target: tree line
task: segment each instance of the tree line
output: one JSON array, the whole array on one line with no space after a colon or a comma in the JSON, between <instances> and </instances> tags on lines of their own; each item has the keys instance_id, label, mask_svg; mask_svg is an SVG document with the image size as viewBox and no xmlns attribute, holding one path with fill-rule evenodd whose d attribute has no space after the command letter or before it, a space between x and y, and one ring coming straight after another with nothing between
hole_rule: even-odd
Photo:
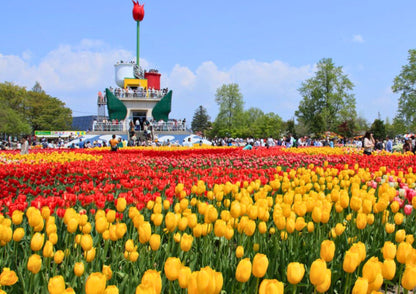
<instances>
[{"instance_id":1,"label":"tree line","mask_svg":"<svg viewBox=\"0 0 416 294\"><path fill-rule=\"evenodd\" d=\"M21 136L33 134L35 130L53 130L57 131L70 130L72 123L72 112L69 108L65 107L65 103L60 100L45 93L39 83L37 82L31 90L26 90L26 88L15 85L12 83L6 82L0 84L0 135L7 135Z\"/></svg>"},{"instance_id":2,"label":"tree line","mask_svg":"<svg viewBox=\"0 0 416 294\"><path fill-rule=\"evenodd\" d=\"M244 111L244 100L237 84L226 84L217 89L215 99L219 107L219 113L212 123L206 109L202 105L197 108L194 114L191 127L194 132L198 132L208 137L257 137L261 138L270 137L278 137L289 134L297 136L311 135L319 138L328 131L336 133L343 137L350 138L360 135L369 130L373 132L377 139L383 139L387 136L393 137L414 131L416 127L416 49L409 50L408 64L403 66L400 73L395 77L392 87L393 93L400 94L398 101L398 110L392 121L388 118L382 120L379 115L371 125L363 118L357 115L355 95L353 94L354 84L343 71L342 66L336 66L331 58L323 58L317 64L317 69L314 76L302 82L298 92L302 98L292 120L283 121L281 117L273 112L265 113L260 108L251 108Z\"/></svg>"}]
</instances>

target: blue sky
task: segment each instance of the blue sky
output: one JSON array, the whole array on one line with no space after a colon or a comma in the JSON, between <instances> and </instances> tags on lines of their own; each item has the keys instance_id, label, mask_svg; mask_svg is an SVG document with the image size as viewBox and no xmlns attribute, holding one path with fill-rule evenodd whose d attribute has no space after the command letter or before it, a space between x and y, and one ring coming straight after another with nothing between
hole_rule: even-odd
<instances>
[{"instance_id":1,"label":"blue sky","mask_svg":"<svg viewBox=\"0 0 416 294\"><path fill-rule=\"evenodd\" d=\"M168 86L174 92L171 118L186 118L190 122L199 104L205 106L213 120L219 111L215 101L215 90L225 83L238 83L245 102L245 108L257 107L266 112L275 112L285 120L292 118L301 98L297 90L302 81L313 76L316 63L323 58L332 58L336 66L341 66L355 85L353 92L357 102L357 113L371 122L380 115L382 119L395 117L398 97L390 91L393 80L407 62L408 50L416 48L416 2L411 0L397 1L320 0L314 1L237 1L233 0L193 1L188 0L168 1L147 0L145 4L145 17L141 24L140 55L142 64L146 69L157 68L162 74L162 87ZM0 61L0 82L8 81L30 89L38 80L47 93L64 101L73 111L74 116L97 114L96 100L97 92L114 85L114 63L118 60L131 60L135 58L136 40L136 25L131 15L133 5L130 0L45 1L8 1L2 3Z\"/></svg>"}]
</instances>

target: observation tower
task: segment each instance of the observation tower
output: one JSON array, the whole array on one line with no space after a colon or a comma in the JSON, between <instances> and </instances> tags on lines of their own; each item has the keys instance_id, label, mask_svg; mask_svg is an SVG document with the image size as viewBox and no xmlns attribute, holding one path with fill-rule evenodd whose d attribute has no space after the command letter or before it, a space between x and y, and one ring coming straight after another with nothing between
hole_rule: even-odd
<instances>
[{"instance_id":1,"label":"observation tower","mask_svg":"<svg viewBox=\"0 0 416 294\"><path fill-rule=\"evenodd\" d=\"M157 131L178 131L177 126L174 122L169 120L169 115L171 108L172 91L167 88L161 88L160 81L161 75L157 69L143 69L140 65L140 23L144 17L144 4L140 5L138 1L133 1L133 18L137 26L137 36L136 57L136 61L117 61L114 66L115 72L115 81L116 87L110 87L106 89L104 93L98 92L97 106L98 110L97 119L93 126L93 132L125 132L130 131L133 123L135 131L142 131L144 128L144 124L151 122Z\"/></svg>"}]
</instances>

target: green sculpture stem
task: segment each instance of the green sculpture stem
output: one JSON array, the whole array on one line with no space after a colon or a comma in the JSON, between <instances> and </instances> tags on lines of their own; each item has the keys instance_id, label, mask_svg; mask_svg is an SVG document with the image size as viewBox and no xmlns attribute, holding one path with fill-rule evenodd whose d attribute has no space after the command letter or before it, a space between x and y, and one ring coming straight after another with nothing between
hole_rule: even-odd
<instances>
[{"instance_id":1,"label":"green sculpture stem","mask_svg":"<svg viewBox=\"0 0 416 294\"><path fill-rule=\"evenodd\" d=\"M140 66L139 63L140 63L139 61L140 49L139 45L140 41L139 42L140 36L140 21L137 21L137 39L136 56L136 63L138 67Z\"/></svg>"}]
</instances>

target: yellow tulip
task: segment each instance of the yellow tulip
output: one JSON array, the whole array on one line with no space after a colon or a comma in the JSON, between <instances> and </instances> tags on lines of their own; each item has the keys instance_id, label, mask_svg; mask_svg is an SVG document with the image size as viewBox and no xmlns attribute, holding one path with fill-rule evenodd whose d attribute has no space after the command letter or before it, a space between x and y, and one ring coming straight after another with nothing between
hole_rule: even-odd
<instances>
[{"instance_id":1,"label":"yellow tulip","mask_svg":"<svg viewBox=\"0 0 416 294\"><path fill-rule=\"evenodd\" d=\"M85 251L84 253L84 257L88 263L89 262L90 262L94 260L95 258L96 252L96 248L94 247L89 250L90 251Z\"/></svg>"},{"instance_id":2,"label":"yellow tulip","mask_svg":"<svg viewBox=\"0 0 416 294\"><path fill-rule=\"evenodd\" d=\"M348 273L353 273L356 269L360 263L361 261L359 254L359 253L348 250L345 254L343 264L343 270Z\"/></svg>"},{"instance_id":3,"label":"yellow tulip","mask_svg":"<svg viewBox=\"0 0 416 294\"><path fill-rule=\"evenodd\" d=\"M305 268L303 264L296 262L290 262L287 268L287 278L290 284L298 284L303 278L305 272Z\"/></svg>"},{"instance_id":4,"label":"yellow tulip","mask_svg":"<svg viewBox=\"0 0 416 294\"><path fill-rule=\"evenodd\" d=\"M158 234L152 234L149 241L150 246L153 251L157 251L159 249L161 240L160 239L160 235Z\"/></svg>"},{"instance_id":5,"label":"yellow tulip","mask_svg":"<svg viewBox=\"0 0 416 294\"><path fill-rule=\"evenodd\" d=\"M181 250L185 252L189 251L191 249L193 241L193 236L186 233L185 232L181 239L180 244Z\"/></svg>"},{"instance_id":6,"label":"yellow tulip","mask_svg":"<svg viewBox=\"0 0 416 294\"><path fill-rule=\"evenodd\" d=\"M48 239L48 241L46 241L43 249L43 256L47 258L52 258L54 255L54 250L52 242L51 243Z\"/></svg>"},{"instance_id":7,"label":"yellow tulip","mask_svg":"<svg viewBox=\"0 0 416 294\"><path fill-rule=\"evenodd\" d=\"M29 257L27 265L28 270L34 274L37 274L40 270L42 265L42 261L41 257L37 254L34 254Z\"/></svg>"},{"instance_id":8,"label":"yellow tulip","mask_svg":"<svg viewBox=\"0 0 416 294\"><path fill-rule=\"evenodd\" d=\"M31 243L31 249L34 251L38 251L42 249L44 242L44 234L39 234L41 233L37 232L32 236Z\"/></svg>"},{"instance_id":9,"label":"yellow tulip","mask_svg":"<svg viewBox=\"0 0 416 294\"><path fill-rule=\"evenodd\" d=\"M63 263L62 262L64 258L64 254L65 255L63 251L62 250L58 250L54 255L54 262L57 264Z\"/></svg>"},{"instance_id":10,"label":"yellow tulip","mask_svg":"<svg viewBox=\"0 0 416 294\"><path fill-rule=\"evenodd\" d=\"M119 294L119 290L117 286L113 285L109 285L111 286L107 286L104 292L104 294Z\"/></svg>"},{"instance_id":11,"label":"yellow tulip","mask_svg":"<svg viewBox=\"0 0 416 294\"><path fill-rule=\"evenodd\" d=\"M179 258L173 257L169 257L166 261L164 267L164 272L167 279L171 281L177 280L179 275L180 270L182 266L182 264Z\"/></svg>"},{"instance_id":12,"label":"yellow tulip","mask_svg":"<svg viewBox=\"0 0 416 294\"><path fill-rule=\"evenodd\" d=\"M385 259L394 259L396 255L396 251L397 251L396 245L389 241L386 241L382 249L383 257Z\"/></svg>"},{"instance_id":13,"label":"yellow tulip","mask_svg":"<svg viewBox=\"0 0 416 294\"><path fill-rule=\"evenodd\" d=\"M74 274L78 277L82 276L84 273L84 271L85 267L83 262L77 262L76 264L75 262L74 269Z\"/></svg>"},{"instance_id":14,"label":"yellow tulip","mask_svg":"<svg viewBox=\"0 0 416 294\"><path fill-rule=\"evenodd\" d=\"M240 245L241 246L237 246L236 251L236 256L237 258L241 258L244 254L244 247Z\"/></svg>"},{"instance_id":15,"label":"yellow tulip","mask_svg":"<svg viewBox=\"0 0 416 294\"><path fill-rule=\"evenodd\" d=\"M109 223L113 223L115 221L116 215L116 211L112 209L111 209L107 211L106 216L107 220Z\"/></svg>"},{"instance_id":16,"label":"yellow tulip","mask_svg":"<svg viewBox=\"0 0 416 294\"><path fill-rule=\"evenodd\" d=\"M20 225L22 223L23 219L23 215L24 213L22 211L16 210L14 211L13 212L12 217L12 221L14 225Z\"/></svg>"},{"instance_id":17,"label":"yellow tulip","mask_svg":"<svg viewBox=\"0 0 416 294\"><path fill-rule=\"evenodd\" d=\"M396 273L396 264L394 260L392 259L385 259L382 266L382 274L384 279L388 280L392 280L394 277Z\"/></svg>"},{"instance_id":18,"label":"yellow tulip","mask_svg":"<svg viewBox=\"0 0 416 294\"><path fill-rule=\"evenodd\" d=\"M129 252L133 252L135 250L135 246L133 241L132 239L128 239L125 244L125 250Z\"/></svg>"},{"instance_id":19,"label":"yellow tulip","mask_svg":"<svg viewBox=\"0 0 416 294\"><path fill-rule=\"evenodd\" d=\"M191 271L189 267L183 266L182 266L179 272L178 279L179 286L183 289L186 289L188 286L188 282L191 275Z\"/></svg>"},{"instance_id":20,"label":"yellow tulip","mask_svg":"<svg viewBox=\"0 0 416 294\"><path fill-rule=\"evenodd\" d=\"M325 260L321 259L317 259L311 264L309 277L311 283L316 286L321 284L323 283L325 279L325 275L323 275L327 268Z\"/></svg>"},{"instance_id":21,"label":"yellow tulip","mask_svg":"<svg viewBox=\"0 0 416 294\"><path fill-rule=\"evenodd\" d=\"M275 279L265 279L261 282L259 290L259 294L283 294L284 292L284 284Z\"/></svg>"},{"instance_id":22,"label":"yellow tulip","mask_svg":"<svg viewBox=\"0 0 416 294\"><path fill-rule=\"evenodd\" d=\"M362 269L362 276L367 279L369 283L373 283L376 278L377 274L382 274L382 265L379 261L377 257L371 257L371 258L367 260Z\"/></svg>"},{"instance_id":23,"label":"yellow tulip","mask_svg":"<svg viewBox=\"0 0 416 294\"><path fill-rule=\"evenodd\" d=\"M148 285L152 285L155 294L160 294L162 286L162 282L160 274L160 272L153 270L148 270L143 274L142 278L141 283L145 285L148 284Z\"/></svg>"},{"instance_id":24,"label":"yellow tulip","mask_svg":"<svg viewBox=\"0 0 416 294\"><path fill-rule=\"evenodd\" d=\"M59 275L57 276L55 276L49 279L48 286L48 290L50 294L60 294L64 293L65 289L65 282L63 276Z\"/></svg>"},{"instance_id":25,"label":"yellow tulip","mask_svg":"<svg viewBox=\"0 0 416 294\"><path fill-rule=\"evenodd\" d=\"M254 276L258 278L262 278L266 273L268 268L269 262L267 256L263 254L259 253L258 253L254 256L252 266L253 277Z\"/></svg>"},{"instance_id":26,"label":"yellow tulip","mask_svg":"<svg viewBox=\"0 0 416 294\"><path fill-rule=\"evenodd\" d=\"M101 234L105 232L108 228L108 224L109 226L107 219L105 217L101 217L97 219L95 225L96 231Z\"/></svg>"},{"instance_id":27,"label":"yellow tulip","mask_svg":"<svg viewBox=\"0 0 416 294\"><path fill-rule=\"evenodd\" d=\"M103 265L102 272L106 277L107 281L111 279L112 277L113 271L112 273L111 266Z\"/></svg>"},{"instance_id":28,"label":"yellow tulip","mask_svg":"<svg viewBox=\"0 0 416 294\"><path fill-rule=\"evenodd\" d=\"M116 203L116 209L118 212L122 212L126 209L126 205L127 203L125 198L117 198Z\"/></svg>"},{"instance_id":29,"label":"yellow tulip","mask_svg":"<svg viewBox=\"0 0 416 294\"><path fill-rule=\"evenodd\" d=\"M6 268L3 268L2 272L0 275L0 286L10 286L15 284L18 280L18 278L15 271L11 270L10 269L5 267Z\"/></svg>"},{"instance_id":30,"label":"yellow tulip","mask_svg":"<svg viewBox=\"0 0 416 294\"><path fill-rule=\"evenodd\" d=\"M394 215L394 221L396 225L401 225L403 223L404 219L404 215L402 213L398 212Z\"/></svg>"},{"instance_id":31,"label":"yellow tulip","mask_svg":"<svg viewBox=\"0 0 416 294\"><path fill-rule=\"evenodd\" d=\"M167 212L167 214L165 216L165 225L168 230L168 231L173 232L175 229L177 225L177 219L174 213L172 212Z\"/></svg>"},{"instance_id":32,"label":"yellow tulip","mask_svg":"<svg viewBox=\"0 0 416 294\"><path fill-rule=\"evenodd\" d=\"M144 222L144 223L140 225L138 229L139 237L139 242L142 244L146 243L150 240L151 232L151 226L149 222Z\"/></svg>"},{"instance_id":33,"label":"yellow tulip","mask_svg":"<svg viewBox=\"0 0 416 294\"><path fill-rule=\"evenodd\" d=\"M412 251L413 248L412 247L410 244L406 242L403 242L399 244L397 251L396 257L397 261L403 264L405 264Z\"/></svg>"},{"instance_id":34,"label":"yellow tulip","mask_svg":"<svg viewBox=\"0 0 416 294\"><path fill-rule=\"evenodd\" d=\"M368 290L368 280L364 278L360 277L358 277L358 278L356 281L352 290L352 294L366 294Z\"/></svg>"},{"instance_id":35,"label":"yellow tulip","mask_svg":"<svg viewBox=\"0 0 416 294\"><path fill-rule=\"evenodd\" d=\"M103 273L99 272L94 272L89 275L85 283L85 293L88 294L97 294L104 293L104 292L106 288L106 277Z\"/></svg>"},{"instance_id":36,"label":"yellow tulip","mask_svg":"<svg viewBox=\"0 0 416 294\"><path fill-rule=\"evenodd\" d=\"M241 259L237 266L235 275L237 280L238 281L243 283L248 281L251 275L252 267L252 266L251 262L249 258Z\"/></svg>"},{"instance_id":37,"label":"yellow tulip","mask_svg":"<svg viewBox=\"0 0 416 294\"><path fill-rule=\"evenodd\" d=\"M385 227L386 232L390 234L394 232L395 230L395 224L387 223L386 222Z\"/></svg>"},{"instance_id":38,"label":"yellow tulip","mask_svg":"<svg viewBox=\"0 0 416 294\"><path fill-rule=\"evenodd\" d=\"M406 264L405 270L402 276L402 280L401 284L405 289L410 290L414 289L416 286L416 278L415 280L416 274L416 266L410 264Z\"/></svg>"},{"instance_id":39,"label":"yellow tulip","mask_svg":"<svg viewBox=\"0 0 416 294\"><path fill-rule=\"evenodd\" d=\"M358 253L360 258L360 262L365 260L366 256L366 249L365 244L361 242L356 242L358 243L355 243L351 246L350 251Z\"/></svg>"},{"instance_id":40,"label":"yellow tulip","mask_svg":"<svg viewBox=\"0 0 416 294\"><path fill-rule=\"evenodd\" d=\"M74 217L74 218L69 219L67 226L67 231L70 233L75 233L78 227L79 221L78 223L78 218Z\"/></svg>"},{"instance_id":41,"label":"yellow tulip","mask_svg":"<svg viewBox=\"0 0 416 294\"><path fill-rule=\"evenodd\" d=\"M24 229L20 227L20 228L15 229L15 231L13 233L13 240L16 242L20 242L23 238L25 234L25 233Z\"/></svg>"},{"instance_id":42,"label":"yellow tulip","mask_svg":"<svg viewBox=\"0 0 416 294\"><path fill-rule=\"evenodd\" d=\"M398 243L400 243L404 241L406 237L406 231L403 229L396 231L395 237L395 241Z\"/></svg>"},{"instance_id":43,"label":"yellow tulip","mask_svg":"<svg viewBox=\"0 0 416 294\"><path fill-rule=\"evenodd\" d=\"M356 221L356 225L358 229L363 230L367 225L367 218L366 214L362 213L358 213L357 216Z\"/></svg>"},{"instance_id":44,"label":"yellow tulip","mask_svg":"<svg viewBox=\"0 0 416 294\"><path fill-rule=\"evenodd\" d=\"M136 251L134 251L130 253L129 256L129 261L134 262L136 262L139 256L139 253Z\"/></svg>"},{"instance_id":45,"label":"yellow tulip","mask_svg":"<svg viewBox=\"0 0 416 294\"><path fill-rule=\"evenodd\" d=\"M320 293L324 293L328 291L328 290L331 285L331 271L330 269L326 269L324 275L324 280L322 283L315 286L316 290Z\"/></svg>"},{"instance_id":46,"label":"yellow tulip","mask_svg":"<svg viewBox=\"0 0 416 294\"><path fill-rule=\"evenodd\" d=\"M324 261L328 262L332 261L333 258L335 253L335 244L333 241L329 240L326 240L322 241L320 249L320 256Z\"/></svg>"},{"instance_id":47,"label":"yellow tulip","mask_svg":"<svg viewBox=\"0 0 416 294\"><path fill-rule=\"evenodd\" d=\"M81 236L81 246L84 251L90 251L93 245L93 240L91 235L89 234L85 234Z\"/></svg>"}]
</instances>

